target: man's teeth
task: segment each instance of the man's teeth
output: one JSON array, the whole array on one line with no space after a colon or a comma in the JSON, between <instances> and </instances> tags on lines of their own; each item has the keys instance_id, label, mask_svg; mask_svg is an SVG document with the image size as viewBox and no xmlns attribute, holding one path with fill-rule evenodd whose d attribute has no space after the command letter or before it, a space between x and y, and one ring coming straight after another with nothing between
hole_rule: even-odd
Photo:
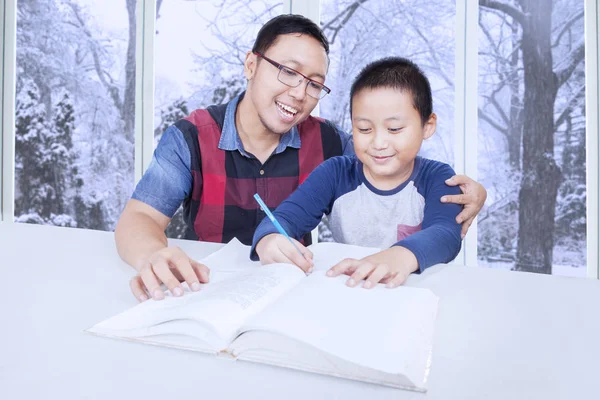
<instances>
[{"instance_id":1,"label":"man's teeth","mask_svg":"<svg viewBox=\"0 0 600 400\"><path fill-rule=\"evenodd\" d=\"M298 109L297 111L296 109L286 105L279 102L276 102L276 103L281 109L289 114L293 115L292 116L298 113Z\"/></svg>"}]
</instances>

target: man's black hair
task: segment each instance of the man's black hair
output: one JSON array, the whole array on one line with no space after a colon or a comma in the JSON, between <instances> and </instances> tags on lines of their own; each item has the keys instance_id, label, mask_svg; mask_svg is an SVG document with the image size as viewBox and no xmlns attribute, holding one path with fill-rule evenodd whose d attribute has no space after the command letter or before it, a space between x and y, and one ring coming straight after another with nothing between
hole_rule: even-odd
<instances>
[{"instance_id":1,"label":"man's black hair","mask_svg":"<svg viewBox=\"0 0 600 400\"><path fill-rule=\"evenodd\" d=\"M309 35L318 41L323 47L328 55L329 53L329 43L319 26L309 19L301 15L288 14L284 14L273 18L263 25L258 34L255 42L252 51L264 54L275 42L279 35L298 33Z\"/></svg>"}]
</instances>

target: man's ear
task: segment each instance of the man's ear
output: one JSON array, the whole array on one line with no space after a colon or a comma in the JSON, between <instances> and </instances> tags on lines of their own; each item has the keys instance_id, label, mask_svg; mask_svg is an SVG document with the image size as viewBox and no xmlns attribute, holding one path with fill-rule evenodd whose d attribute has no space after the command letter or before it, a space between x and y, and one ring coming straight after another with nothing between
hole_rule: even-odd
<instances>
[{"instance_id":1,"label":"man's ear","mask_svg":"<svg viewBox=\"0 0 600 400\"><path fill-rule=\"evenodd\" d=\"M247 80L251 80L256 72L258 58L252 51L248 51L246 55L246 56L244 64L244 73L246 77Z\"/></svg>"},{"instance_id":2,"label":"man's ear","mask_svg":"<svg viewBox=\"0 0 600 400\"><path fill-rule=\"evenodd\" d=\"M423 131L423 140L429 139L435 133L437 125L437 117L435 113L432 113L428 120L425 123Z\"/></svg>"}]
</instances>

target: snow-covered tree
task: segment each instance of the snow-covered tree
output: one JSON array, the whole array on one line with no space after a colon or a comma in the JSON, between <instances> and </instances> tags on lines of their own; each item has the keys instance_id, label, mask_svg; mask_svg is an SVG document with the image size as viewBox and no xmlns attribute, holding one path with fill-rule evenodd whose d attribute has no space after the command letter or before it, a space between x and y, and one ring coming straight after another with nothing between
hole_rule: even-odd
<instances>
[{"instance_id":1,"label":"snow-covered tree","mask_svg":"<svg viewBox=\"0 0 600 400\"><path fill-rule=\"evenodd\" d=\"M70 201L68 196L74 171L74 156L72 139L73 123L73 107L66 92L55 107L57 111L52 121L47 118L44 105L39 102L39 91L33 80L23 83L22 90L17 94L16 111L16 162L18 194L16 198L16 220L22 222L31 222L67 226L75 226L76 222L69 211Z\"/></svg>"},{"instance_id":2,"label":"snow-covered tree","mask_svg":"<svg viewBox=\"0 0 600 400\"><path fill-rule=\"evenodd\" d=\"M128 25L123 36L107 31L80 0L58 0L50 2L39 0L24 0L17 3L17 98L22 116L27 107L34 108L36 118L43 121L43 129L36 125L28 125L25 116L21 120L20 143L17 147L17 159L29 159L32 153L30 147L35 146L37 151L51 161L51 165L43 172L53 179L32 171L36 164L18 167L16 173L17 186L16 207L18 220L27 219L19 215L28 215L33 200L25 197L21 186L28 184L28 193L36 192L35 201L43 204L43 215L67 215L81 227L100 229L112 229L133 188L133 159L134 153L133 132L135 85L135 0L122 0L122 13L127 15ZM28 218L32 222L65 225L66 218ZM27 92L36 93L36 107L28 106ZM72 154L62 154L70 149Z\"/></svg>"},{"instance_id":3,"label":"snow-covered tree","mask_svg":"<svg viewBox=\"0 0 600 400\"><path fill-rule=\"evenodd\" d=\"M579 248L578 253L585 259L585 124L584 95L585 91L583 25L583 1L571 0L556 0L542 3L530 0L512 0L494 1L480 0L480 85L481 108L479 112L482 134L480 157L482 169L479 176L489 189L490 206L484 212L479 231L480 255L493 252L494 247L485 250L481 245L492 246L496 243L512 244L511 252L516 262L515 269L536 272L551 273L554 248L558 245ZM506 225L507 220L512 222L517 228ZM579 265L581 259L570 261Z\"/></svg>"}]
</instances>

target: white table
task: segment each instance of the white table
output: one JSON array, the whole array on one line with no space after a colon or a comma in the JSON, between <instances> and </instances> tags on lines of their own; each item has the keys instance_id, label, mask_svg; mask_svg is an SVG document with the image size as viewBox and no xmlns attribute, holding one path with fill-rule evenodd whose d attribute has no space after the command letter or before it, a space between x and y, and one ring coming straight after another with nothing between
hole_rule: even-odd
<instances>
[{"instance_id":1,"label":"white table","mask_svg":"<svg viewBox=\"0 0 600 400\"><path fill-rule=\"evenodd\" d=\"M18 224L0 224L0 269L3 289L0 293L0 399L12 400L21 399L301 399L499 399L600 399L600 281L580 278L567 278L457 266L435 267L422 275L410 277L409 285L429 288L441 298L435 333L433 359L427 394L421 394L257 364L229 361L207 355L97 337L81 333L84 329L137 303L129 293L128 279L134 272L118 259L111 233ZM177 241L193 257L200 258L219 248L218 244Z\"/></svg>"}]
</instances>

